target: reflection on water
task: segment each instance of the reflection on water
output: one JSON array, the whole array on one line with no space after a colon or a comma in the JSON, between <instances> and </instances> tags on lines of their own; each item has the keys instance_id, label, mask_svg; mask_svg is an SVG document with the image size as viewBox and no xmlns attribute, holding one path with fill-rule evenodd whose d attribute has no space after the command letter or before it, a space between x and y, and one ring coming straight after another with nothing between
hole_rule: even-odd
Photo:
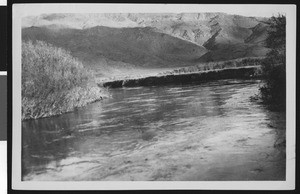
<instances>
[{"instance_id":1,"label":"reflection on water","mask_svg":"<svg viewBox=\"0 0 300 194\"><path fill-rule=\"evenodd\" d=\"M112 98L95 103L74 112L55 117L22 122L22 168L23 180L275 180L281 180L285 178L285 150L283 149L285 140L285 113L271 112L255 102L250 102L249 97L258 92L258 81L225 80L197 85L158 87L148 87L112 89Z\"/></svg>"}]
</instances>

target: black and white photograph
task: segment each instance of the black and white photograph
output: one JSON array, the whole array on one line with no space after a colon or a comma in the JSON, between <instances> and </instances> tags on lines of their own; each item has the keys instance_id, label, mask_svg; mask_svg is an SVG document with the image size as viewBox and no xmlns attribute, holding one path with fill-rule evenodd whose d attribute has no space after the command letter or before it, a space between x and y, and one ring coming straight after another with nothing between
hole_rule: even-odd
<instances>
[{"instance_id":1,"label":"black and white photograph","mask_svg":"<svg viewBox=\"0 0 300 194\"><path fill-rule=\"evenodd\" d=\"M295 155L294 96L295 74L296 6L289 5L217 5L119 4L69 4L14 4L13 9L13 97L13 146L12 175L15 188L26 187L43 189L57 186L63 189L64 185L69 189L78 189L79 185L90 184L98 188L98 183L107 186L117 184L137 185L141 182L148 185L159 183L160 187L171 184L168 188L185 188L184 183L194 188L218 188L217 183L227 188L261 188L269 183L271 188L294 188Z\"/></svg>"}]
</instances>

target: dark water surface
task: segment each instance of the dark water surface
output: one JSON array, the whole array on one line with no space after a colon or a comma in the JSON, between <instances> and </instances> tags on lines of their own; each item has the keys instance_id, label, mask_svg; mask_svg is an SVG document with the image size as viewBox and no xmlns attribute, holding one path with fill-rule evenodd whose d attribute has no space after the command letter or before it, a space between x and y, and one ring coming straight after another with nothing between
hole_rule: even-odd
<instances>
[{"instance_id":1,"label":"dark water surface","mask_svg":"<svg viewBox=\"0 0 300 194\"><path fill-rule=\"evenodd\" d=\"M27 121L22 123L22 166L23 180L189 180L285 180L285 113L273 112L258 103L250 101L250 97L258 92L259 81L249 80L224 80L196 85L157 87L122 88L111 90L112 97L73 112L56 117Z\"/></svg>"}]
</instances>

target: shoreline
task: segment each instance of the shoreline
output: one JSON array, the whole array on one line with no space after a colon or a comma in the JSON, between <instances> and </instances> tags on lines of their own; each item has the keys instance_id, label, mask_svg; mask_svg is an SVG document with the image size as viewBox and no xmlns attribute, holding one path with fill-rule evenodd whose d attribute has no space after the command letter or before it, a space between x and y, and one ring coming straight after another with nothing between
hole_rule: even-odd
<instances>
[{"instance_id":1,"label":"shoreline","mask_svg":"<svg viewBox=\"0 0 300 194\"><path fill-rule=\"evenodd\" d=\"M26 121L33 120L58 116L67 113L72 112L79 108L85 107L87 105L101 100L108 97L109 93L102 88L97 86L87 86L86 88L80 87L75 88L71 90L64 91L51 94L45 99L39 98L22 98L22 121Z\"/></svg>"},{"instance_id":2,"label":"shoreline","mask_svg":"<svg viewBox=\"0 0 300 194\"><path fill-rule=\"evenodd\" d=\"M195 83L199 83L209 81L227 79L255 79L260 78L260 74L256 72L260 71L260 66L246 66L242 67L238 67L195 72L166 74L168 75L149 76L140 78L123 79L97 83L98 85L87 88L79 88L75 93L71 91L66 91L59 93L52 94L47 98L48 102L45 102L45 99L33 98L35 99L22 99L22 107L23 108L30 112L22 113L22 121L27 121L58 116L67 113L72 112L79 108L85 107L87 105L101 100L109 96L109 92L103 90L103 89L113 88L130 87L153 86L176 85L181 85ZM42 103L43 108L37 107L40 109L36 111L36 103L39 107ZM56 99L59 99L63 102L56 102ZM54 106L55 103L60 105L60 107ZM61 96L65 96L67 98L62 98Z\"/></svg>"},{"instance_id":3,"label":"shoreline","mask_svg":"<svg viewBox=\"0 0 300 194\"><path fill-rule=\"evenodd\" d=\"M122 79L103 82L98 83L98 86L109 88L133 87L148 86L173 85L196 83L207 81L226 79L247 79L258 78L261 76L258 72L261 67L259 66L246 66L242 67L238 67L222 69L211 70L207 71L203 71L188 73L169 74L165 75L151 76L140 78Z\"/></svg>"}]
</instances>

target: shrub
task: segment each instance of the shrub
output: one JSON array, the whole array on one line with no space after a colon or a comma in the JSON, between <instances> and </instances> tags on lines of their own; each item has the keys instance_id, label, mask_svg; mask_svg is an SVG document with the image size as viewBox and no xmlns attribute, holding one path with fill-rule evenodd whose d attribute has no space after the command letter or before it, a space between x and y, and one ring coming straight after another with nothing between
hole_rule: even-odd
<instances>
[{"instance_id":1,"label":"shrub","mask_svg":"<svg viewBox=\"0 0 300 194\"><path fill-rule=\"evenodd\" d=\"M70 53L60 48L57 48L51 45L41 41L38 41L34 44L30 41L22 43L22 95L28 97L38 97L46 96L51 93L63 90L67 90L77 86L81 86L85 84L90 80L90 76L91 72L87 71L81 63L70 55Z\"/></svg>"},{"instance_id":2,"label":"shrub","mask_svg":"<svg viewBox=\"0 0 300 194\"><path fill-rule=\"evenodd\" d=\"M69 52L41 41L32 42L31 40L26 42L22 42L22 119L45 117L70 111L77 107L81 107L88 103L101 98L100 94L104 94L96 84L92 72L86 69L81 62L71 56Z\"/></svg>"}]
</instances>

